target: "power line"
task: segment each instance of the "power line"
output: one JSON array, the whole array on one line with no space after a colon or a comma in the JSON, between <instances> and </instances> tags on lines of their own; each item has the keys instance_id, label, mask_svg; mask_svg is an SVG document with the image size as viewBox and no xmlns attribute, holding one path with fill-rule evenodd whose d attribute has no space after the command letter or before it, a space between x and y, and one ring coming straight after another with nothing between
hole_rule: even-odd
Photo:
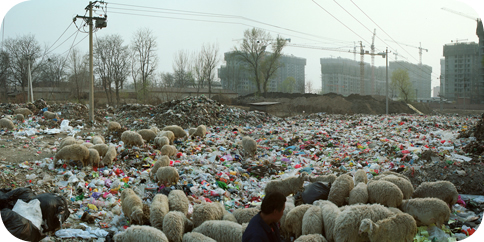
<instances>
[{"instance_id":1,"label":"power line","mask_svg":"<svg viewBox=\"0 0 484 242\"><path fill-rule=\"evenodd\" d=\"M66 39L56 47L48 52L47 51L46 55L51 53L58 48L73 36L75 36L73 35L80 32L77 30L74 32Z\"/></svg>"},{"instance_id":2,"label":"power line","mask_svg":"<svg viewBox=\"0 0 484 242\"><path fill-rule=\"evenodd\" d=\"M58 43L57 42L67 31L72 24L74 22L70 22L70 23L63 33L57 38L57 40L45 51L47 52L56 44L54 43Z\"/></svg>"}]
</instances>

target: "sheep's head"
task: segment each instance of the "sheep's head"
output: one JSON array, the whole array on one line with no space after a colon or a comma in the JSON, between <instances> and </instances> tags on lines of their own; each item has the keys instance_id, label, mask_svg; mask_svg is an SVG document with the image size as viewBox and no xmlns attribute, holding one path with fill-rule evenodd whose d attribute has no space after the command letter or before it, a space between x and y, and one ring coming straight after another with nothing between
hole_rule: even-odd
<instances>
[{"instance_id":1,"label":"sheep's head","mask_svg":"<svg viewBox=\"0 0 484 242\"><path fill-rule=\"evenodd\" d=\"M367 219L363 219L360 224L359 231L358 233L360 234L366 232L371 233L373 228L373 222L369 219L365 218Z\"/></svg>"},{"instance_id":2,"label":"sheep's head","mask_svg":"<svg viewBox=\"0 0 484 242\"><path fill-rule=\"evenodd\" d=\"M309 181L310 176L305 172L302 172L299 176L300 180L304 182L305 181Z\"/></svg>"}]
</instances>

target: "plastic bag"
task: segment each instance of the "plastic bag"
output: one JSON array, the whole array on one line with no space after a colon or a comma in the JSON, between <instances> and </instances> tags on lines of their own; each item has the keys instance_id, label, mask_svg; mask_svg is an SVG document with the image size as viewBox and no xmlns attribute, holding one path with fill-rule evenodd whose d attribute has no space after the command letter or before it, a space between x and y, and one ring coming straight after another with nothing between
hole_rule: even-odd
<instances>
[{"instance_id":1,"label":"plastic bag","mask_svg":"<svg viewBox=\"0 0 484 242\"><path fill-rule=\"evenodd\" d=\"M448 236L449 237L451 237L442 230L436 226L432 226L427 229L427 230L429 234L429 239L432 241L434 241L435 238L435 241L447 241Z\"/></svg>"},{"instance_id":2,"label":"plastic bag","mask_svg":"<svg viewBox=\"0 0 484 242\"><path fill-rule=\"evenodd\" d=\"M41 240L42 238L40 231L27 219L21 216L15 212L7 208L1 209L1 217L4 225L11 234L20 239L27 241L34 241L36 242Z\"/></svg>"},{"instance_id":3,"label":"plastic bag","mask_svg":"<svg viewBox=\"0 0 484 242\"><path fill-rule=\"evenodd\" d=\"M18 199L22 199L24 202L28 202L33 199L35 198L35 193L29 188L18 188L13 190L9 189L0 189L0 209L7 208L12 209L17 201Z\"/></svg>"},{"instance_id":4,"label":"plastic bag","mask_svg":"<svg viewBox=\"0 0 484 242\"><path fill-rule=\"evenodd\" d=\"M19 199L16 203L12 211L27 219L39 230L42 222L42 211L40 206L40 202L38 199L34 199L26 203L23 200Z\"/></svg>"},{"instance_id":5,"label":"plastic bag","mask_svg":"<svg viewBox=\"0 0 484 242\"><path fill-rule=\"evenodd\" d=\"M302 198L304 203L307 204L311 204L315 201L320 199L327 200L330 190L330 186L328 183L320 182L315 182L306 186L304 191L302 194Z\"/></svg>"},{"instance_id":6,"label":"plastic bag","mask_svg":"<svg viewBox=\"0 0 484 242\"><path fill-rule=\"evenodd\" d=\"M49 231L53 231L61 226L61 222L63 222L69 217L70 213L68 209L67 202L65 198L57 196L57 195L49 193L45 193L34 197L39 200L41 204L42 214L43 219L45 223L44 226L44 231L48 232Z\"/></svg>"},{"instance_id":7,"label":"plastic bag","mask_svg":"<svg viewBox=\"0 0 484 242\"><path fill-rule=\"evenodd\" d=\"M73 127L71 126L69 126L69 120L63 120L61 123L60 128L61 132L69 133L73 131Z\"/></svg>"}]
</instances>

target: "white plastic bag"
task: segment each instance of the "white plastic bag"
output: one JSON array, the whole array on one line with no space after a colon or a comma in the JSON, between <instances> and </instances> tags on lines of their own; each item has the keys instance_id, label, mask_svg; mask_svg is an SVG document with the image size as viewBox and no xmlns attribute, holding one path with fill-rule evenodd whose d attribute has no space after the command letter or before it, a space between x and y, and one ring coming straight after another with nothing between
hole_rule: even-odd
<instances>
[{"instance_id":1,"label":"white plastic bag","mask_svg":"<svg viewBox=\"0 0 484 242\"><path fill-rule=\"evenodd\" d=\"M71 126L69 126L69 120L63 120L61 123L60 127L61 131L61 132L66 133L68 133L73 131L73 127Z\"/></svg>"},{"instance_id":2,"label":"white plastic bag","mask_svg":"<svg viewBox=\"0 0 484 242\"><path fill-rule=\"evenodd\" d=\"M13 211L32 222L32 223L36 228L40 230L40 228L42 221L42 211L40 206L40 202L38 199L34 199L27 203L20 199L18 199L12 210Z\"/></svg>"}]
</instances>

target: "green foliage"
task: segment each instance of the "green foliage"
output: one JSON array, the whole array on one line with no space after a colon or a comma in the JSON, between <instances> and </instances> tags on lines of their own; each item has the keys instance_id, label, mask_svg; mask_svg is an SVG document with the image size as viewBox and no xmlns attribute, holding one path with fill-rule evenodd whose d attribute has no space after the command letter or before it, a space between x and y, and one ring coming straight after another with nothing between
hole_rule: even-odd
<instances>
[{"instance_id":1,"label":"green foliage","mask_svg":"<svg viewBox=\"0 0 484 242\"><path fill-rule=\"evenodd\" d=\"M393 89L397 92L400 99L408 103L412 101L415 97L415 95L414 97L415 91L409 77L408 70L398 69L394 71L393 72L391 78L391 85Z\"/></svg>"},{"instance_id":2,"label":"green foliage","mask_svg":"<svg viewBox=\"0 0 484 242\"><path fill-rule=\"evenodd\" d=\"M293 93L294 87L296 83L296 81L294 77L290 76L291 77L287 77L282 83L281 87L281 91L287 93Z\"/></svg>"}]
</instances>

